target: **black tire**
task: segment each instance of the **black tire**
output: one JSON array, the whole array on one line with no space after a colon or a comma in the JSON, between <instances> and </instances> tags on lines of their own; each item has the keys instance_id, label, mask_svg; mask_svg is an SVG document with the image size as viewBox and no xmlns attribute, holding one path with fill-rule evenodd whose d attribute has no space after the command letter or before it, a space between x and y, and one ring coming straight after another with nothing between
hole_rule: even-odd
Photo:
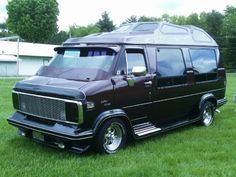
<instances>
[{"instance_id":1,"label":"black tire","mask_svg":"<svg viewBox=\"0 0 236 177\"><path fill-rule=\"evenodd\" d=\"M212 103L208 101L206 102L202 105L202 107L200 111L200 118L201 118L199 122L200 122L200 124L207 127L211 125L213 123L214 119L214 114L215 108L213 104L214 103Z\"/></svg>"},{"instance_id":2,"label":"black tire","mask_svg":"<svg viewBox=\"0 0 236 177\"><path fill-rule=\"evenodd\" d=\"M99 130L97 134L95 142L96 142L95 146L99 152L104 153L111 154L116 153L119 149L123 147L126 142L127 138L127 132L125 124L120 119L114 118L116 119L112 119L105 122Z\"/></svg>"}]
</instances>

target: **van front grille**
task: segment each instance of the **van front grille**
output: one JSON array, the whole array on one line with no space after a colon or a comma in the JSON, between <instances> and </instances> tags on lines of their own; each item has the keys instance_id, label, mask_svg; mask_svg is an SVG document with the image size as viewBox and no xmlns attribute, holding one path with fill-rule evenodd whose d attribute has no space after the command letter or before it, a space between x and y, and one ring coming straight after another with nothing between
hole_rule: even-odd
<instances>
[{"instance_id":1,"label":"van front grille","mask_svg":"<svg viewBox=\"0 0 236 177\"><path fill-rule=\"evenodd\" d=\"M20 112L31 116L44 119L48 119L53 121L64 122L72 124L77 124L75 125L81 124L84 122L83 115L83 109L82 102L78 101L71 100L58 98L39 95L21 92L15 91L13 91L13 104L15 109Z\"/></svg>"},{"instance_id":2,"label":"van front grille","mask_svg":"<svg viewBox=\"0 0 236 177\"><path fill-rule=\"evenodd\" d=\"M65 110L66 110L65 106L65 102L58 100L45 98L43 97L39 97L28 95L19 94L19 110L25 113L27 113L35 116L40 117L51 119L61 120L62 121L66 121L66 115Z\"/></svg>"}]
</instances>

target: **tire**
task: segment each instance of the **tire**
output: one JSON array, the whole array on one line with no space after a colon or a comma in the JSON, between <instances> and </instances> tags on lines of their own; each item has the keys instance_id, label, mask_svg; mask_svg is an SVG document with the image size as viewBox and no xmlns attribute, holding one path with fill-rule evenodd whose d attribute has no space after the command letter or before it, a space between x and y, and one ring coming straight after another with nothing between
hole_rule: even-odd
<instances>
[{"instance_id":1,"label":"tire","mask_svg":"<svg viewBox=\"0 0 236 177\"><path fill-rule=\"evenodd\" d=\"M96 138L96 145L95 145L98 151L102 153L111 154L116 153L119 149L123 147L126 142L127 136L127 132L125 124L119 119L113 119L106 121L102 126L98 132Z\"/></svg>"},{"instance_id":2,"label":"tire","mask_svg":"<svg viewBox=\"0 0 236 177\"><path fill-rule=\"evenodd\" d=\"M200 119L200 124L207 127L211 125L213 123L214 119L214 113L215 109L213 104L210 102L208 101L204 103L202 107L200 112L200 116L201 120Z\"/></svg>"}]
</instances>

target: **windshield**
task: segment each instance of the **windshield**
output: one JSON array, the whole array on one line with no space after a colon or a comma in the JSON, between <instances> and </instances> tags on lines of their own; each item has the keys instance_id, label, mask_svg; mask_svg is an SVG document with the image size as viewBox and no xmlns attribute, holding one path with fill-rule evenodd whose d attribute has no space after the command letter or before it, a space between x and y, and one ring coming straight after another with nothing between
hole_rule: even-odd
<instances>
[{"instance_id":1,"label":"windshield","mask_svg":"<svg viewBox=\"0 0 236 177\"><path fill-rule=\"evenodd\" d=\"M100 80L104 79L109 75L110 71L116 52L111 49L107 48L68 48L64 49L60 49L57 54L48 65L43 67L38 71L37 75L49 77L61 78L73 80L88 80L86 81L95 80Z\"/></svg>"}]
</instances>

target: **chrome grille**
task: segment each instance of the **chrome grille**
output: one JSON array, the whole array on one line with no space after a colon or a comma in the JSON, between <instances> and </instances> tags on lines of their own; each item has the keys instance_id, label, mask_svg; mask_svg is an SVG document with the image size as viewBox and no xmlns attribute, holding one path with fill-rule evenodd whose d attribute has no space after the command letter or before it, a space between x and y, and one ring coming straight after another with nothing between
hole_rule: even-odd
<instances>
[{"instance_id":1,"label":"chrome grille","mask_svg":"<svg viewBox=\"0 0 236 177\"><path fill-rule=\"evenodd\" d=\"M65 111L66 109L65 102L61 100L54 99L47 97L42 97L34 95L35 96L33 96L29 94L18 94L19 104L19 111L21 111L25 113L39 117L50 119L60 120L62 121L66 121L66 115Z\"/></svg>"}]
</instances>

